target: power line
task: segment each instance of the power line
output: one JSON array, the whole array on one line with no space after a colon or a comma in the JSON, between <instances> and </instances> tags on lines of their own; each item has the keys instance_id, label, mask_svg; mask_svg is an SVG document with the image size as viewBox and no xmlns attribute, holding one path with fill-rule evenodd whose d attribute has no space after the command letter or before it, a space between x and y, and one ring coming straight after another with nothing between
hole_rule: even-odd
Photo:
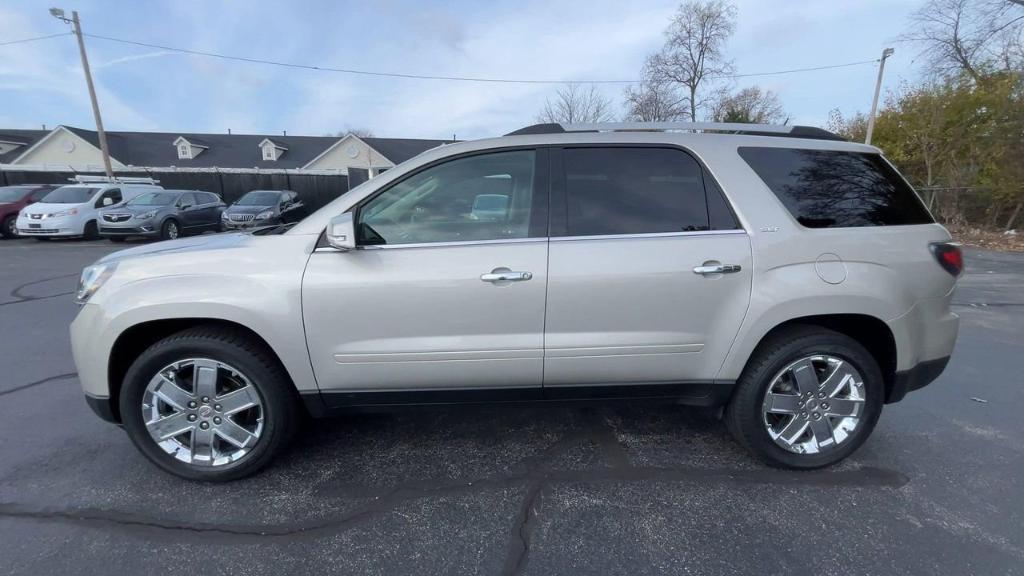
<instances>
[{"instance_id":1,"label":"power line","mask_svg":"<svg viewBox=\"0 0 1024 576\"><path fill-rule=\"evenodd\" d=\"M529 84L636 84L638 80L601 79L587 80L493 78L483 77L447 76L385 72L294 63L222 54L211 52L142 42L94 34L85 33L87 37L114 42L181 53L242 62L262 64L291 68L369 76L413 79L492 83ZM877 59L856 62L777 71L730 75L725 77L730 79L788 74L856 66L877 63Z\"/></svg>"},{"instance_id":2,"label":"power line","mask_svg":"<svg viewBox=\"0 0 1024 576\"><path fill-rule=\"evenodd\" d=\"M0 46L4 46L25 43L48 39L57 37L62 36L66 36L72 34L71 32L63 32L60 33L37 37L8 41L0 42Z\"/></svg>"}]
</instances>

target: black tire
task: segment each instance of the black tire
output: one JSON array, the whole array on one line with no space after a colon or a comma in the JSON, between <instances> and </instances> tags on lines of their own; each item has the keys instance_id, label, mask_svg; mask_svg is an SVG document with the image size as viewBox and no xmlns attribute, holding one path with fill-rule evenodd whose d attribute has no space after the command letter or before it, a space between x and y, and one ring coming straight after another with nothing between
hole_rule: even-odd
<instances>
[{"instance_id":1,"label":"black tire","mask_svg":"<svg viewBox=\"0 0 1024 576\"><path fill-rule=\"evenodd\" d=\"M122 243L125 242L126 238L121 236L111 236L107 238L110 242L118 243Z\"/></svg>"},{"instance_id":2,"label":"black tire","mask_svg":"<svg viewBox=\"0 0 1024 576\"><path fill-rule=\"evenodd\" d=\"M12 214L5 218L0 226L0 236L8 239L15 238L18 236L16 227L17 215Z\"/></svg>"},{"instance_id":3,"label":"black tire","mask_svg":"<svg viewBox=\"0 0 1024 576\"><path fill-rule=\"evenodd\" d=\"M267 347L243 332L219 326L201 326L182 331L157 342L140 355L130 367L123 381L119 402L123 425L133 443L150 460L163 470L186 479L213 482L231 481L253 474L266 466L291 440L301 417L297 393L289 378ZM258 393L263 406L263 430L255 445L237 461L217 466L196 466L177 459L157 445L146 428L141 407L146 387L152 377L166 365L190 357L204 357L229 364L245 374Z\"/></svg>"},{"instance_id":4,"label":"black tire","mask_svg":"<svg viewBox=\"0 0 1024 576\"><path fill-rule=\"evenodd\" d=\"M161 231L160 236L161 240L166 240L175 239L181 237L181 231L180 226L177 221L172 218L165 221L161 226Z\"/></svg>"},{"instance_id":5,"label":"black tire","mask_svg":"<svg viewBox=\"0 0 1024 576\"><path fill-rule=\"evenodd\" d=\"M83 238L87 240L94 240L99 239L98 227L96 221L90 221L85 224L83 232Z\"/></svg>"},{"instance_id":6,"label":"black tire","mask_svg":"<svg viewBox=\"0 0 1024 576\"><path fill-rule=\"evenodd\" d=\"M741 445L768 464L777 467L795 469L815 469L834 464L854 452L870 435L881 413L885 387L882 374L873 356L857 341L843 334L820 327L797 325L779 332L760 345L751 357L738 381L732 398L725 411L724 418L726 426ZM819 354L829 354L850 363L861 374L866 397L860 421L849 437L838 445L814 454L798 454L776 444L768 434L762 412L762 406L768 387L777 374L792 363L802 358Z\"/></svg>"}]
</instances>

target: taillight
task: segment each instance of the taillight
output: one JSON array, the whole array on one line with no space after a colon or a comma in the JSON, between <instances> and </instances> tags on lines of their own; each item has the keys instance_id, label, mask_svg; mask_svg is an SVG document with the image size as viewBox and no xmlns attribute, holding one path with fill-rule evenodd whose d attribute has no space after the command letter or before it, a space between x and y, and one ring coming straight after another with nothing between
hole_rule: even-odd
<instances>
[{"instance_id":1,"label":"taillight","mask_svg":"<svg viewBox=\"0 0 1024 576\"><path fill-rule=\"evenodd\" d=\"M932 251L939 264L948 272L955 276L959 276L963 269L963 257L959 243L945 242L942 243L934 243L930 245Z\"/></svg>"}]
</instances>

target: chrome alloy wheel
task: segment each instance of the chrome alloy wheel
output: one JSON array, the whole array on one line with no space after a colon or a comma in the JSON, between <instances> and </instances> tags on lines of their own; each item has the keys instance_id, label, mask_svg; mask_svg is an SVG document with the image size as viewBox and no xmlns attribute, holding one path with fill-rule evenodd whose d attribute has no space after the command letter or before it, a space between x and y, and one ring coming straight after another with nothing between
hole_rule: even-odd
<instances>
[{"instance_id":1,"label":"chrome alloy wheel","mask_svg":"<svg viewBox=\"0 0 1024 576\"><path fill-rule=\"evenodd\" d=\"M143 394L142 405L143 421L152 439L168 454L183 462L199 466L220 466L237 461L249 453L257 443L263 430L263 406L259 393L244 374L227 364L205 358L188 358L167 365L153 376Z\"/></svg>"},{"instance_id":2,"label":"chrome alloy wheel","mask_svg":"<svg viewBox=\"0 0 1024 576\"><path fill-rule=\"evenodd\" d=\"M865 406L866 393L863 378L856 368L847 361L831 355L814 355L797 360L780 371L773 379L767 389L762 407L763 420L769 435L777 445L789 451L800 454L814 454L835 448L851 437L861 421Z\"/></svg>"}]
</instances>

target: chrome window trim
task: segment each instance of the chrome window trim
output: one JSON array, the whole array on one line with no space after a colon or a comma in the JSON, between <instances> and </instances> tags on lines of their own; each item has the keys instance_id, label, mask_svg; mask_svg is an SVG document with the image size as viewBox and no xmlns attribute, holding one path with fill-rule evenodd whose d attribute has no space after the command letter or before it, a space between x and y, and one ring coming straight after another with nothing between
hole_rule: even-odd
<instances>
[{"instance_id":1,"label":"chrome window trim","mask_svg":"<svg viewBox=\"0 0 1024 576\"><path fill-rule=\"evenodd\" d=\"M625 234L594 235L580 236L561 236L549 238L553 242L595 240L618 239L662 238L669 237L706 236L717 235L748 234L744 229L731 229L729 230L691 231L677 232L653 233Z\"/></svg>"},{"instance_id":2,"label":"chrome window trim","mask_svg":"<svg viewBox=\"0 0 1024 576\"><path fill-rule=\"evenodd\" d=\"M438 242L432 243L417 243L386 245L361 245L356 247L356 250L378 250L415 249L437 247L456 247L465 246L515 244L548 242L550 240L544 236L537 238L522 238L467 241ZM321 246L315 249L314 252L339 252L336 248Z\"/></svg>"}]
</instances>

